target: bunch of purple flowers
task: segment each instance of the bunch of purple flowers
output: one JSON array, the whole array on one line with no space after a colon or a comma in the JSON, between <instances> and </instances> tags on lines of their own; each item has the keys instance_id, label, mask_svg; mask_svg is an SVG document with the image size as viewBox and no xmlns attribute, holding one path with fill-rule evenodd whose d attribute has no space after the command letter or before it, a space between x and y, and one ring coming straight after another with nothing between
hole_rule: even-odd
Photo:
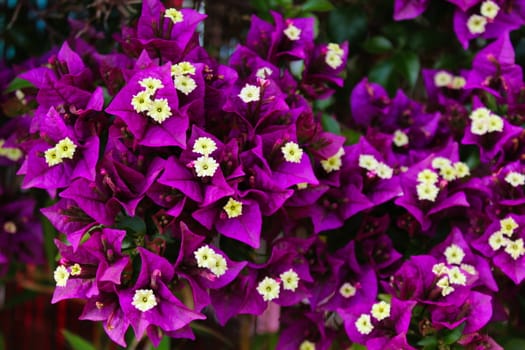
<instances>
[{"instance_id":1,"label":"bunch of purple flowers","mask_svg":"<svg viewBox=\"0 0 525 350\"><path fill-rule=\"evenodd\" d=\"M509 299L522 291L525 277L525 169L522 158L525 136L522 128L523 84L521 68L515 64L508 31L517 27L497 14L501 5L486 0L479 9L488 23L486 32L469 17L467 35L459 20L472 11L474 4L462 6L455 18L456 31L465 46L473 34L499 38L477 54L471 69L457 73L441 70L424 70L423 75L428 97L426 104L412 100L400 91L391 99L381 86L364 79L354 87L350 99L352 122L362 134L357 143L347 145L345 137L324 130L312 101L329 98L342 83L347 64L348 43L315 43L313 18L286 18L272 11L273 24L253 16L245 45L239 45L226 65L217 63L200 44L196 29L205 16L191 9L164 8L159 0L145 0L136 26L123 28L117 38L120 50L104 54L80 36L67 42L44 64L18 75L32 84L37 92L27 97L37 101L30 118L16 127L30 135L15 145L26 155L17 173L23 176L22 189L39 188L57 200L42 212L63 236L55 241L61 259L54 273L56 287L52 302L75 298L86 302L80 319L100 321L111 340L123 346L130 325L139 340L146 335L157 346L164 335L174 338L194 338L192 324L208 317L223 325L239 314L262 315L271 304L281 322L278 349L327 349L334 345L364 344L369 349L412 349L416 347L460 345L470 349L501 349L484 329L491 322L510 322L523 326L509 308ZM425 2L396 1L396 19L415 17L423 10ZM32 210L32 203L6 206L4 211Z\"/></svg>"}]
</instances>

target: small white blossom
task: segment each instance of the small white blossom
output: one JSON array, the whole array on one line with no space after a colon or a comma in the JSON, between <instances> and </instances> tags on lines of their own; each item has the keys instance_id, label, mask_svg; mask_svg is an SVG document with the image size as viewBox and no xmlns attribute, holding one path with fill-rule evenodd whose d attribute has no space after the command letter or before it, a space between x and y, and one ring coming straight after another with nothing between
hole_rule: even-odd
<instances>
[{"instance_id":1,"label":"small white blossom","mask_svg":"<svg viewBox=\"0 0 525 350\"><path fill-rule=\"evenodd\" d=\"M147 91L140 91L132 97L131 104L134 110L138 113L146 112L150 107L152 101L150 97L151 97L151 94Z\"/></svg>"},{"instance_id":2,"label":"small white blossom","mask_svg":"<svg viewBox=\"0 0 525 350\"><path fill-rule=\"evenodd\" d=\"M344 149L341 147L336 154L332 156L327 159L323 160L320 161L321 165L326 172L329 173L333 171L339 171L342 165L342 157L345 153Z\"/></svg>"},{"instance_id":3,"label":"small white blossom","mask_svg":"<svg viewBox=\"0 0 525 350\"><path fill-rule=\"evenodd\" d=\"M438 182L438 174L435 172L429 169L425 169L421 171L420 171L417 176L417 181L420 183L428 184L432 184L432 185Z\"/></svg>"},{"instance_id":4,"label":"small white blossom","mask_svg":"<svg viewBox=\"0 0 525 350\"><path fill-rule=\"evenodd\" d=\"M195 153L200 154L205 156L209 156L212 153L217 149L217 146L215 141L208 137L199 137L199 138L195 140L192 151Z\"/></svg>"},{"instance_id":5,"label":"small white blossom","mask_svg":"<svg viewBox=\"0 0 525 350\"><path fill-rule=\"evenodd\" d=\"M490 235L488 242L493 251L496 251L503 247L507 246L508 240L501 231L497 231L493 233Z\"/></svg>"},{"instance_id":6,"label":"small white blossom","mask_svg":"<svg viewBox=\"0 0 525 350\"><path fill-rule=\"evenodd\" d=\"M145 312L153 308L157 305L157 301L153 291L150 289L137 289L133 297L132 304L135 308L142 312Z\"/></svg>"},{"instance_id":7,"label":"small white blossom","mask_svg":"<svg viewBox=\"0 0 525 350\"><path fill-rule=\"evenodd\" d=\"M481 136L487 134L489 129L488 119L474 119L471 124L471 128L470 129L473 134Z\"/></svg>"},{"instance_id":8,"label":"small white blossom","mask_svg":"<svg viewBox=\"0 0 525 350\"><path fill-rule=\"evenodd\" d=\"M339 67L343 64L343 61L342 56L334 52L330 51L329 50L326 54L325 59L325 63L330 67L333 69L337 69Z\"/></svg>"},{"instance_id":9,"label":"small white blossom","mask_svg":"<svg viewBox=\"0 0 525 350\"><path fill-rule=\"evenodd\" d=\"M297 28L293 23L289 23L287 27L283 32L288 39L292 41L296 41L300 39L301 31L301 29Z\"/></svg>"},{"instance_id":10,"label":"small white blossom","mask_svg":"<svg viewBox=\"0 0 525 350\"><path fill-rule=\"evenodd\" d=\"M196 70L195 66L191 63L187 61L183 61L171 66L171 75L175 77L179 76L188 75L194 75L196 71Z\"/></svg>"},{"instance_id":11,"label":"small white blossom","mask_svg":"<svg viewBox=\"0 0 525 350\"><path fill-rule=\"evenodd\" d=\"M215 253L213 261L210 263L208 267L212 273L218 277L220 277L225 274L228 269L226 260L222 255Z\"/></svg>"},{"instance_id":12,"label":"small white blossom","mask_svg":"<svg viewBox=\"0 0 525 350\"><path fill-rule=\"evenodd\" d=\"M82 270L81 266L77 263L76 263L70 267L70 274L73 276L77 276L81 274Z\"/></svg>"},{"instance_id":13,"label":"small white blossom","mask_svg":"<svg viewBox=\"0 0 525 350\"><path fill-rule=\"evenodd\" d=\"M484 107L479 107L472 111L469 117L471 120L482 119L488 119L492 113L490 110Z\"/></svg>"},{"instance_id":14,"label":"small white blossom","mask_svg":"<svg viewBox=\"0 0 525 350\"><path fill-rule=\"evenodd\" d=\"M454 287L450 286L449 280L449 276L445 276L443 277L437 281L436 286L440 288L441 288L441 292L442 296L446 296L453 292L455 290Z\"/></svg>"},{"instance_id":15,"label":"small white blossom","mask_svg":"<svg viewBox=\"0 0 525 350\"><path fill-rule=\"evenodd\" d=\"M207 245L203 246L202 246L194 252L194 256L196 260L197 264L198 267L203 268L209 268L215 264L216 257L217 255L213 249L212 249Z\"/></svg>"},{"instance_id":16,"label":"small white blossom","mask_svg":"<svg viewBox=\"0 0 525 350\"><path fill-rule=\"evenodd\" d=\"M476 14L472 14L468 19L466 24L469 31L472 35L480 34L484 33L486 29L487 19L484 17Z\"/></svg>"},{"instance_id":17,"label":"small white blossom","mask_svg":"<svg viewBox=\"0 0 525 350\"><path fill-rule=\"evenodd\" d=\"M520 256L525 255L525 251L523 239L521 238L520 238L514 241L510 240L509 240L505 248L505 252L511 256L514 260L517 260Z\"/></svg>"},{"instance_id":18,"label":"small white blossom","mask_svg":"<svg viewBox=\"0 0 525 350\"><path fill-rule=\"evenodd\" d=\"M434 202L436 199L439 193L439 188L433 184L429 183L419 183L416 188L419 201L420 200L428 200Z\"/></svg>"},{"instance_id":19,"label":"small white blossom","mask_svg":"<svg viewBox=\"0 0 525 350\"><path fill-rule=\"evenodd\" d=\"M56 147L51 147L53 148L50 148L44 152L44 157L47 164L51 167L59 164L62 163L62 159L58 154Z\"/></svg>"},{"instance_id":20,"label":"small white blossom","mask_svg":"<svg viewBox=\"0 0 525 350\"><path fill-rule=\"evenodd\" d=\"M266 277L258 284L257 289L258 293L262 296L264 301L270 301L279 297L280 290L280 286L278 282L274 279L269 277Z\"/></svg>"},{"instance_id":21,"label":"small white blossom","mask_svg":"<svg viewBox=\"0 0 525 350\"><path fill-rule=\"evenodd\" d=\"M70 274L66 267L62 265L60 265L55 269L54 274L54 279L56 283L56 286L61 287L67 286L66 285L69 278Z\"/></svg>"},{"instance_id":22,"label":"small white blossom","mask_svg":"<svg viewBox=\"0 0 525 350\"><path fill-rule=\"evenodd\" d=\"M372 316L379 321L380 321L391 316L390 315L391 308L390 304L385 302L386 301L381 301L376 303L372 306L371 313Z\"/></svg>"},{"instance_id":23,"label":"small white blossom","mask_svg":"<svg viewBox=\"0 0 525 350\"><path fill-rule=\"evenodd\" d=\"M514 187L517 187L525 185L525 175L522 174L517 172L512 171L507 174L505 178L505 181Z\"/></svg>"},{"instance_id":24,"label":"small white blossom","mask_svg":"<svg viewBox=\"0 0 525 350\"><path fill-rule=\"evenodd\" d=\"M268 67L260 67L256 72L256 77L260 78L261 79L266 79L272 75L273 71Z\"/></svg>"},{"instance_id":25,"label":"small white blossom","mask_svg":"<svg viewBox=\"0 0 525 350\"><path fill-rule=\"evenodd\" d=\"M443 157L436 157L433 159L431 164L434 169L441 169L442 167L449 166L452 164L451 160L447 158Z\"/></svg>"},{"instance_id":26,"label":"small white blossom","mask_svg":"<svg viewBox=\"0 0 525 350\"><path fill-rule=\"evenodd\" d=\"M498 14L500 10L500 6L496 3L495 2L490 0L486 0L481 4L480 11L481 15L489 19L493 20Z\"/></svg>"},{"instance_id":27,"label":"small white blossom","mask_svg":"<svg viewBox=\"0 0 525 350\"><path fill-rule=\"evenodd\" d=\"M488 129L487 132L502 132L504 127L504 123L502 118L500 116L493 114L491 114L487 120Z\"/></svg>"},{"instance_id":28,"label":"small white blossom","mask_svg":"<svg viewBox=\"0 0 525 350\"><path fill-rule=\"evenodd\" d=\"M158 89L164 88L164 86L161 80L156 78L151 77L147 77L139 81L139 85L145 89L146 93L150 94L151 95L155 93Z\"/></svg>"},{"instance_id":29,"label":"small white blossom","mask_svg":"<svg viewBox=\"0 0 525 350\"><path fill-rule=\"evenodd\" d=\"M66 137L58 142L56 146L57 154L61 159L67 158L65 159L73 159L77 147L75 144L69 137Z\"/></svg>"},{"instance_id":30,"label":"small white blossom","mask_svg":"<svg viewBox=\"0 0 525 350\"><path fill-rule=\"evenodd\" d=\"M462 162L457 162L453 165L454 167L456 172L457 178L462 178L470 175L470 170L467 164Z\"/></svg>"},{"instance_id":31,"label":"small white blossom","mask_svg":"<svg viewBox=\"0 0 525 350\"><path fill-rule=\"evenodd\" d=\"M238 217L242 215L243 203L234 199L230 197L223 209L226 213L229 219Z\"/></svg>"},{"instance_id":32,"label":"small white blossom","mask_svg":"<svg viewBox=\"0 0 525 350\"><path fill-rule=\"evenodd\" d=\"M356 320L355 325L358 332L364 335L370 334L374 328L374 327L371 322L371 318L369 314L361 314L359 318Z\"/></svg>"},{"instance_id":33,"label":"small white blossom","mask_svg":"<svg viewBox=\"0 0 525 350\"><path fill-rule=\"evenodd\" d=\"M345 282L339 289L339 294L345 298L349 298L352 297L356 294L357 290L351 283L347 282Z\"/></svg>"},{"instance_id":34,"label":"small white blossom","mask_svg":"<svg viewBox=\"0 0 525 350\"><path fill-rule=\"evenodd\" d=\"M380 162L379 162L377 166L375 171L378 177L382 179L391 179L393 175L393 169L389 166L384 163Z\"/></svg>"},{"instance_id":35,"label":"small white blossom","mask_svg":"<svg viewBox=\"0 0 525 350\"><path fill-rule=\"evenodd\" d=\"M462 285L466 285L466 277L456 265L448 270L448 276L450 283L455 284Z\"/></svg>"},{"instance_id":36,"label":"small white blossom","mask_svg":"<svg viewBox=\"0 0 525 350\"><path fill-rule=\"evenodd\" d=\"M453 75L448 72L444 71L438 71L434 76L434 85L437 87L447 87L452 83Z\"/></svg>"},{"instance_id":37,"label":"small white blossom","mask_svg":"<svg viewBox=\"0 0 525 350\"><path fill-rule=\"evenodd\" d=\"M300 163L303 155L303 151L299 146L298 144L292 141L288 141L285 145L281 147L281 151L284 157L284 158L287 162L296 163Z\"/></svg>"},{"instance_id":38,"label":"small white blossom","mask_svg":"<svg viewBox=\"0 0 525 350\"><path fill-rule=\"evenodd\" d=\"M460 76L455 76L452 80L450 87L452 89L459 90L463 88L466 84L466 80L464 77Z\"/></svg>"},{"instance_id":39,"label":"small white blossom","mask_svg":"<svg viewBox=\"0 0 525 350\"><path fill-rule=\"evenodd\" d=\"M197 176L200 177L213 176L218 168L220 166L219 165L213 157L205 156L201 156L195 160L194 163L194 168Z\"/></svg>"},{"instance_id":40,"label":"small white blossom","mask_svg":"<svg viewBox=\"0 0 525 350\"><path fill-rule=\"evenodd\" d=\"M164 98L156 99L151 102L147 111L147 115L155 121L159 123L159 124L163 122L169 118L172 114L171 109L168 103L168 100Z\"/></svg>"},{"instance_id":41,"label":"small white blossom","mask_svg":"<svg viewBox=\"0 0 525 350\"><path fill-rule=\"evenodd\" d=\"M409 140L408 135L401 130L397 130L394 132L393 143L398 147L402 147L408 144L409 142Z\"/></svg>"},{"instance_id":42,"label":"small white blossom","mask_svg":"<svg viewBox=\"0 0 525 350\"><path fill-rule=\"evenodd\" d=\"M444 252L447 262L447 264L454 264L458 265L462 263L464 256L465 258L465 253L461 247L455 244L452 244L446 248Z\"/></svg>"},{"instance_id":43,"label":"small white blossom","mask_svg":"<svg viewBox=\"0 0 525 350\"><path fill-rule=\"evenodd\" d=\"M516 221L511 217L507 217L504 219L500 220L500 231L504 234L510 236L514 233L515 229L519 227Z\"/></svg>"},{"instance_id":44,"label":"small white blossom","mask_svg":"<svg viewBox=\"0 0 525 350\"><path fill-rule=\"evenodd\" d=\"M242 89L238 95L244 103L254 102L259 101L260 97L260 87L254 85L246 84Z\"/></svg>"},{"instance_id":45,"label":"small white blossom","mask_svg":"<svg viewBox=\"0 0 525 350\"><path fill-rule=\"evenodd\" d=\"M188 76L183 75L179 76L174 77L174 85L176 89L186 95L188 95L193 91L194 91L197 86L195 80Z\"/></svg>"},{"instance_id":46,"label":"small white blossom","mask_svg":"<svg viewBox=\"0 0 525 350\"><path fill-rule=\"evenodd\" d=\"M432 270L433 273L438 276L441 275L447 274L448 272L448 267L443 263L440 263L433 265Z\"/></svg>"},{"instance_id":47,"label":"small white blossom","mask_svg":"<svg viewBox=\"0 0 525 350\"><path fill-rule=\"evenodd\" d=\"M169 18L174 24L179 23L183 21L184 17L182 12L174 8L169 8L165 10L164 18Z\"/></svg>"},{"instance_id":48,"label":"small white blossom","mask_svg":"<svg viewBox=\"0 0 525 350\"><path fill-rule=\"evenodd\" d=\"M464 263L460 265L460 268L464 271L471 275L475 275L477 272L476 268L473 266L468 264L464 264Z\"/></svg>"},{"instance_id":49,"label":"small white blossom","mask_svg":"<svg viewBox=\"0 0 525 350\"><path fill-rule=\"evenodd\" d=\"M315 343L311 342L307 340L305 340L300 344L299 349L300 350L316 350L316 348Z\"/></svg>"},{"instance_id":50,"label":"small white blossom","mask_svg":"<svg viewBox=\"0 0 525 350\"><path fill-rule=\"evenodd\" d=\"M298 275L293 269L290 269L285 272L281 273L280 276L279 276L283 284L283 288L284 290L288 290L295 291L298 286L298 283L300 279Z\"/></svg>"},{"instance_id":51,"label":"small white blossom","mask_svg":"<svg viewBox=\"0 0 525 350\"><path fill-rule=\"evenodd\" d=\"M370 171L375 171L379 163L376 158L372 155L369 155L363 154L359 156L359 167L363 168Z\"/></svg>"}]
</instances>

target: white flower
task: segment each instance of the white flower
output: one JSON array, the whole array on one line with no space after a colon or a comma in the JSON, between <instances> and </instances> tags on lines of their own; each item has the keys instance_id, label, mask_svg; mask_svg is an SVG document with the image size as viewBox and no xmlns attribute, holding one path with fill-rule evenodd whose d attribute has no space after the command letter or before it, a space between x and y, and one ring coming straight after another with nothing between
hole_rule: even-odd
<instances>
[{"instance_id":1,"label":"white flower","mask_svg":"<svg viewBox=\"0 0 525 350\"><path fill-rule=\"evenodd\" d=\"M470 129L472 133L476 135L480 135L480 136L485 134L488 132L489 128L488 118L486 119L474 119L471 124L471 128Z\"/></svg>"},{"instance_id":2,"label":"white flower","mask_svg":"<svg viewBox=\"0 0 525 350\"><path fill-rule=\"evenodd\" d=\"M500 116L493 114L491 114L487 120L488 130L489 134L491 132L502 132L504 127L504 123L502 118Z\"/></svg>"},{"instance_id":3,"label":"white flower","mask_svg":"<svg viewBox=\"0 0 525 350\"><path fill-rule=\"evenodd\" d=\"M268 67L260 67L256 72L256 77L260 78L261 79L266 79L274 72Z\"/></svg>"},{"instance_id":4,"label":"white flower","mask_svg":"<svg viewBox=\"0 0 525 350\"><path fill-rule=\"evenodd\" d=\"M180 76L176 76L174 79L174 84L175 88L183 93L183 94L188 95L193 91L194 91L197 86L195 80L188 76L182 75Z\"/></svg>"},{"instance_id":5,"label":"white flower","mask_svg":"<svg viewBox=\"0 0 525 350\"><path fill-rule=\"evenodd\" d=\"M500 220L500 232L504 234L510 236L514 233L514 230L519 227L518 226L517 222L511 217L507 217L504 219Z\"/></svg>"},{"instance_id":6,"label":"white flower","mask_svg":"<svg viewBox=\"0 0 525 350\"><path fill-rule=\"evenodd\" d=\"M203 268L209 268L215 264L216 257L217 255L213 249L212 249L207 245L203 246L202 246L194 252L194 256L196 260L197 264L198 267Z\"/></svg>"},{"instance_id":7,"label":"white flower","mask_svg":"<svg viewBox=\"0 0 525 350\"><path fill-rule=\"evenodd\" d=\"M45 151L44 154L45 160L49 167L54 166L59 164L62 163L62 159L58 154L56 147L52 147Z\"/></svg>"},{"instance_id":8,"label":"white flower","mask_svg":"<svg viewBox=\"0 0 525 350\"><path fill-rule=\"evenodd\" d=\"M492 113L490 110L485 107L480 107L474 110L473 110L469 116L469 117L471 120L482 119L487 119Z\"/></svg>"},{"instance_id":9,"label":"white flower","mask_svg":"<svg viewBox=\"0 0 525 350\"><path fill-rule=\"evenodd\" d=\"M207 156L214 152L217 148L215 141L208 137L199 137L194 143L192 151L195 153Z\"/></svg>"},{"instance_id":10,"label":"white flower","mask_svg":"<svg viewBox=\"0 0 525 350\"><path fill-rule=\"evenodd\" d=\"M150 108L151 100L151 95L152 94L147 91L140 91L132 97L131 104L133 108L137 113L141 113L146 111Z\"/></svg>"},{"instance_id":11,"label":"white flower","mask_svg":"<svg viewBox=\"0 0 525 350\"><path fill-rule=\"evenodd\" d=\"M226 260L222 255L215 253L213 261L210 261L210 263L208 267L213 274L218 277L219 277L225 274L228 269Z\"/></svg>"},{"instance_id":12,"label":"white flower","mask_svg":"<svg viewBox=\"0 0 525 350\"><path fill-rule=\"evenodd\" d=\"M505 248L505 252L511 256L514 260L516 260L521 256L525 254L525 252L524 243L522 238L520 238L514 241L510 240L509 240Z\"/></svg>"},{"instance_id":13,"label":"white flower","mask_svg":"<svg viewBox=\"0 0 525 350\"><path fill-rule=\"evenodd\" d=\"M474 35L477 34L481 34L485 32L486 28L487 20L485 17L475 14L473 14L468 19L466 24L468 29L470 33Z\"/></svg>"},{"instance_id":14,"label":"white flower","mask_svg":"<svg viewBox=\"0 0 525 350\"><path fill-rule=\"evenodd\" d=\"M379 321L389 317L390 315L391 308L390 304L385 302L386 301L381 301L377 303L376 303L372 306L371 313L372 316Z\"/></svg>"},{"instance_id":15,"label":"white flower","mask_svg":"<svg viewBox=\"0 0 525 350\"><path fill-rule=\"evenodd\" d=\"M440 169L445 166L449 166L453 163L450 160L450 159L443 157L435 157L432 161L432 167L435 169Z\"/></svg>"},{"instance_id":16,"label":"white flower","mask_svg":"<svg viewBox=\"0 0 525 350\"><path fill-rule=\"evenodd\" d=\"M61 265L60 265L55 269L54 274L54 279L56 283L56 286L61 287L67 286L66 285L69 278L70 274L65 266Z\"/></svg>"},{"instance_id":17,"label":"white flower","mask_svg":"<svg viewBox=\"0 0 525 350\"><path fill-rule=\"evenodd\" d=\"M447 276L445 276L443 277L437 281L436 286L439 286L437 287L441 288L441 292L442 296L446 296L453 292L455 290L449 283L449 277Z\"/></svg>"},{"instance_id":18,"label":"white flower","mask_svg":"<svg viewBox=\"0 0 525 350\"><path fill-rule=\"evenodd\" d=\"M57 154L60 158L64 159L65 158L69 159L73 159L77 146L75 144L69 137L66 137L58 142L56 146Z\"/></svg>"},{"instance_id":19,"label":"white flower","mask_svg":"<svg viewBox=\"0 0 525 350\"><path fill-rule=\"evenodd\" d=\"M398 147L402 147L408 144L409 142L409 140L408 135L401 130L397 130L394 132L393 143Z\"/></svg>"},{"instance_id":20,"label":"white flower","mask_svg":"<svg viewBox=\"0 0 525 350\"><path fill-rule=\"evenodd\" d=\"M512 186L515 187L523 186L525 183L525 175L522 174L517 172L512 171L507 174L504 180Z\"/></svg>"},{"instance_id":21,"label":"white flower","mask_svg":"<svg viewBox=\"0 0 525 350\"><path fill-rule=\"evenodd\" d=\"M428 200L434 202L436 199L439 193L439 188L433 184L429 183L419 183L416 188L419 201L420 200Z\"/></svg>"},{"instance_id":22,"label":"white flower","mask_svg":"<svg viewBox=\"0 0 525 350\"><path fill-rule=\"evenodd\" d=\"M466 277L456 265L448 270L448 276L450 283L455 284L462 285L466 285Z\"/></svg>"},{"instance_id":23,"label":"white flower","mask_svg":"<svg viewBox=\"0 0 525 350\"><path fill-rule=\"evenodd\" d=\"M321 165L326 172L329 173L333 171L339 171L342 165L342 157L345 153L344 149L341 147L336 154L332 156L327 159L323 160L320 161Z\"/></svg>"},{"instance_id":24,"label":"white flower","mask_svg":"<svg viewBox=\"0 0 525 350\"><path fill-rule=\"evenodd\" d=\"M274 279L269 277L266 277L258 284L257 289L258 293L262 296L264 301L270 301L279 297L280 287L279 283Z\"/></svg>"},{"instance_id":25,"label":"white flower","mask_svg":"<svg viewBox=\"0 0 525 350\"><path fill-rule=\"evenodd\" d=\"M283 32L288 39L292 41L296 41L300 39L301 29L300 29L293 25L293 23L289 23L287 27Z\"/></svg>"},{"instance_id":26,"label":"white flower","mask_svg":"<svg viewBox=\"0 0 525 350\"><path fill-rule=\"evenodd\" d=\"M283 283L283 288L284 290L288 290L295 291L298 286L298 283L300 279L298 275L293 269L290 269L285 272L281 273L279 277Z\"/></svg>"},{"instance_id":27,"label":"white flower","mask_svg":"<svg viewBox=\"0 0 525 350\"><path fill-rule=\"evenodd\" d=\"M465 258L465 253L461 247L455 244L452 244L446 248L444 252L447 262L447 264L454 264L458 265L462 263L464 256Z\"/></svg>"},{"instance_id":28,"label":"white flower","mask_svg":"<svg viewBox=\"0 0 525 350\"><path fill-rule=\"evenodd\" d=\"M329 50L326 54L325 59L325 63L330 67L333 69L337 69L339 67L343 64L343 61L342 56L334 52L330 51Z\"/></svg>"},{"instance_id":29,"label":"white flower","mask_svg":"<svg viewBox=\"0 0 525 350\"><path fill-rule=\"evenodd\" d=\"M288 141L285 145L281 147L281 151L284 157L284 158L287 162L296 163L300 163L303 155L303 151L299 146L298 144L292 141Z\"/></svg>"},{"instance_id":30,"label":"white flower","mask_svg":"<svg viewBox=\"0 0 525 350\"><path fill-rule=\"evenodd\" d=\"M223 209L226 213L229 219L238 217L242 215L242 210L243 206L242 202L236 200L230 197Z\"/></svg>"},{"instance_id":31,"label":"white flower","mask_svg":"<svg viewBox=\"0 0 525 350\"><path fill-rule=\"evenodd\" d=\"M489 19L493 20L497 15L499 13L500 7L498 4L490 0L488 0L483 2L480 8L480 11L481 15Z\"/></svg>"},{"instance_id":32,"label":"white flower","mask_svg":"<svg viewBox=\"0 0 525 350\"><path fill-rule=\"evenodd\" d=\"M305 340L300 344L299 349L300 350L316 350L316 348L315 343L311 342L307 340Z\"/></svg>"},{"instance_id":33,"label":"white flower","mask_svg":"<svg viewBox=\"0 0 525 350\"><path fill-rule=\"evenodd\" d=\"M419 183L430 184L434 184L438 182L438 174L435 172L429 169L425 169L421 171L420 171L417 176L417 180Z\"/></svg>"},{"instance_id":34,"label":"white flower","mask_svg":"<svg viewBox=\"0 0 525 350\"><path fill-rule=\"evenodd\" d=\"M497 231L490 235L488 242L493 251L497 251L498 250L502 247L504 247L508 244L508 240L503 234L501 231Z\"/></svg>"},{"instance_id":35,"label":"white flower","mask_svg":"<svg viewBox=\"0 0 525 350\"><path fill-rule=\"evenodd\" d=\"M194 163L194 168L197 176L200 177L213 176L220 165L216 162L214 158L207 156L201 156L195 160Z\"/></svg>"},{"instance_id":36,"label":"white flower","mask_svg":"<svg viewBox=\"0 0 525 350\"><path fill-rule=\"evenodd\" d=\"M187 61L183 61L171 66L171 75L175 77L189 74L190 75L194 75L196 71L196 70L195 66L191 63Z\"/></svg>"},{"instance_id":37,"label":"white flower","mask_svg":"<svg viewBox=\"0 0 525 350\"><path fill-rule=\"evenodd\" d=\"M81 266L77 263L76 263L70 267L70 274L73 276L77 276L81 274L82 270Z\"/></svg>"},{"instance_id":38,"label":"white flower","mask_svg":"<svg viewBox=\"0 0 525 350\"><path fill-rule=\"evenodd\" d=\"M457 162L452 166L454 166L456 173L456 174L458 178L462 178L470 175L470 170L467 164L462 162Z\"/></svg>"},{"instance_id":39,"label":"white flower","mask_svg":"<svg viewBox=\"0 0 525 350\"><path fill-rule=\"evenodd\" d=\"M345 298L348 298L353 297L356 293L357 289L351 284L352 283L346 282L339 288L339 294Z\"/></svg>"},{"instance_id":40,"label":"white flower","mask_svg":"<svg viewBox=\"0 0 525 350\"><path fill-rule=\"evenodd\" d=\"M380 162L379 162L377 166L375 171L378 177L382 179L391 179L393 175L393 169L384 163Z\"/></svg>"},{"instance_id":41,"label":"white flower","mask_svg":"<svg viewBox=\"0 0 525 350\"><path fill-rule=\"evenodd\" d=\"M445 166L440 169L440 174L444 180L448 181L452 181L456 179L456 171L454 167L452 166Z\"/></svg>"},{"instance_id":42,"label":"white flower","mask_svg":"<svg viewBox=\"0 0 525 350\"><path fill-rule=\"evenodd\" d=\"M242 89L238 95L244 103L254 102L259 101L260 97L260 87L254 85L246 84Z\"/></svg>"},{"instance_id":43,"label":"white flower","mask_svg":"<svg viewBox=\"0 0 525 350\"><path fill-rule=\"evenodd\" d=\"M165 10L164 18L169 18L174 24L179 23L183 21L184 17L182 12L174 8L169 8Z\"/></svg>"},{"instance_id":44,"label":"white flower","mask_svg":"<svg viewBox=\"0 0 525 350\"><path fill-rule=\"evenodd\" d=\"M344 55L344 51L339 44L335 43L329 43L327 46L327 50L328 52L332 52L341 56Z\"/></svg>"},{"instance_id":45,"label":"white flower","mask_svg":"<svg viewBox=\"0 0 525 350\"><path fill-rule=\"evenodd\" d=\"M151 77L147 77L139 81L139 85L144 88L147 93L151 95L155 93L158 89L164 88L164 86L161 80L156 78Z\"/></svg>"},{"instance_id":46,"label":"white flower","mask_svg":"<svg viewBox=\"0 0 525 350\"><path fill-rule=\"evenodd\" d=\"M168 119L172 114L171 109L168 103L168 99L162 98L160 99L156 99L151 102L147 111L147 115L154 120L159 123L161 123Z\"/></svg>"},{"instance_id":47,"label":"white flower","mask_svg":"<svg viewBox=\"0 0 525 350\"><path fill-rule=\"evenodd\" d=\"M447 274L448 272L448 267L443 263L440 263L433 265L432 270L433 273L438 276L440 275Z\"/></svg>"},{"instance_id":48,"label":"white flower","mask_svg":"<svg viewBox=\"0 0 525 350\"><path fill-rule=\"evenodd\" d=\"M466 84L466 80L464 77L460 76L455 76L452 80L450 87L452 89L459 90L463 88Z\"/></svg>"},{"instance_id":49,"label":"white flower","mask_svg":"<svg viewBox=\"0 0 525 350\"><path fill-rule=\"evenodd\" d=\"M448 87L452 82L453 76L449 72L443 71L438 71L434 76L434 85L437 87Z\"/></svg>"},{"instance_id":50,"label":"white flower","mask_svg":"<svg viewBox=\"0 0 525 350\"><path fill-rule=\"evenodd\" d=\"M460 267L462 270L470 274L471 275L475 275L477 272L476 268L474 266L467 264L461 264Z\"/></svg>"},{"instance_id":51,"label":"white flower","mask_svg":"<svg viewBox=\"0 0 525 350\"><path fill-rule=\"evenodd\" d=\"M370 334L374 328L374 327L371 322L371 318L370 315L366 314L361 314L359 318L356 320L355 325L358 332L364 335Z\"/></svg>"},{"instance_id":52,"label":"white flower","mask_svg":"<svg viewBox=\"0 0 525 350\"><path fill-rule=\"evenodd\" d=\"M359 156L359 167L363 168L369 171L375 171L379 163L378 162L376 158L372 155L369 155L363 154Z\"/></svg>"},{"instance_id":53,"label":"white flower","mask_svg":"<svg viewBox=\"0 0 525 350\"><path fill-rule=\"evenodd\" d=\"M155 295L151 289L137 289L133 297L132 304L135 308L142 312L145 312L153 308L157 305L157 301Z\"/></svg>"}]
</instances>

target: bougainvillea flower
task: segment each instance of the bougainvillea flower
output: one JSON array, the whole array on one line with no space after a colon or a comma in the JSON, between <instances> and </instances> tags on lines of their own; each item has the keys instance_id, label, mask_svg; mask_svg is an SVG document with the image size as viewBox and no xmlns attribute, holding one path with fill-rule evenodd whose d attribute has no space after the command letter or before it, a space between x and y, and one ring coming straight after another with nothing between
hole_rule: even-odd
<instances>
[{"instance_id":1,"label":"bougainvillea flower","mask_svg":"<svg viewBox=\"0 0 525 350\"><path fill-rule=\"evenodd\" d=\"M394 13L393 17L396 21L412 19L417 17L423 13L426 9L429 1L427 0L396 0L394 6Z\"/></svg>"}]
</instances>

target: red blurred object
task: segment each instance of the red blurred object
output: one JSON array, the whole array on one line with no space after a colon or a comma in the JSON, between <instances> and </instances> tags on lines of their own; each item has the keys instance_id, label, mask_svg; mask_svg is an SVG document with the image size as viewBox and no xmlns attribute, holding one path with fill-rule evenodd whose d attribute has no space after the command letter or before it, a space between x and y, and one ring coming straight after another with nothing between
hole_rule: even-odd
<instances>
[{"instance_id":1,"label":"red blurred object","mask_svg":"<svg viewBox=\"0 0 525 350\"><path fill-rule=\"evenodd\" d=\"M165 0L164 3L166 8L181 8L183 3L183 0Z\"/></svg>"}]
</instances>

